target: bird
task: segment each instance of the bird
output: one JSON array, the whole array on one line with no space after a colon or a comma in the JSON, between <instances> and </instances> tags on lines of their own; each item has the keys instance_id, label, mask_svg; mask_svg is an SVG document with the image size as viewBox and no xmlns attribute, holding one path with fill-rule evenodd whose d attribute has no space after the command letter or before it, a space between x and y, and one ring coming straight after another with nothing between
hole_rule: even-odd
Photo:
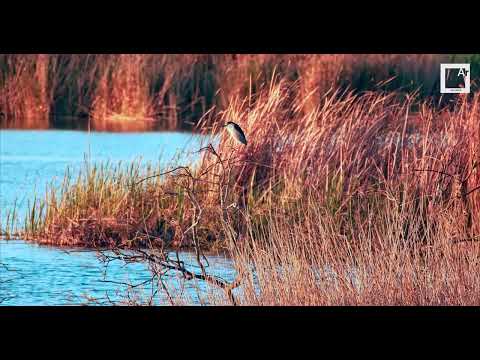
<instances>
[{"instance_id":1,"label":"bird","mask_svg":"<svg viewBox=\"0 0 480 360\"><path fill-rule=\"evenodd\" d=\"M247 145L247 140L243 131L239 125L233 122L229 121L224 126L227 130L232 138L233 138L238 142L244 145Z\"/></svg>"}]
</instances>

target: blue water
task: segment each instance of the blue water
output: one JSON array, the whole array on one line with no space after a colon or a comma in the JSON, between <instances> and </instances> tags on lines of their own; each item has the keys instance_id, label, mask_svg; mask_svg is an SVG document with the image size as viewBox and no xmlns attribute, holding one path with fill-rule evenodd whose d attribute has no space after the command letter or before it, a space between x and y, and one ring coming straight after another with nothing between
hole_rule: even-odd
<instances>
[{"instance_id":1,"label":"blue water","mask_svg":"<svg viewBox=\"0 0 480 360\"><path fill-rule=\"evenodd\" d=\"M0 135L0 217L4 223L6 211L16 203L20 218L34 194L43 195L46 184L54 178L61 182L68 165L75 172L79 170L87 154L91 162L127 162L141 157L143 162L188 164L195 159L194 152L211 140L202 136L180 133L90 133L78 131L59 131L55 130L37 131L1 130ZM158 288L158 284L147 283L129 290L128 284L139 284L151 278L151 273L145 263L125 264L121 261L115 261L106 266L98 257L96 252L41 246L20 240L10 241L0 240L0 305L61 305L122 303L128 295L138 303L145 303ZM187 299L194 304L208 303L205 293L206 284L191 281L185 282L177 277L175 273L169 273L167 284L171 293ZM235 274L230 260L222 256L209 256L209 272L231 281ZM154 297L154 304L169 304L168 299L161 289ZM195 270L192 254L185 252L180 254L182 260L192 265L190 270Z\"/></svg>"},{"instance_id":2,"label":"blue water","mask_svg":"<svg viewBox=\"0 0 480 360\"><path fill-rule=\"evenodd\" d=\"M38 245L16 240L7 242L3 240L0 244L0 305L98 305L125 304L127 297L135 300L134 304L147 304L151 297L154 305L164 305L169 304L166 294L156 280L151 282L152 275L145 263L126 264L119 260L113 261L106 266L93 251L74 249L62 249ZM210 300L207 294L207 284L193 281L185 281L172 271L165 280L171 295L177 295L178 304L208 304ZM209 265L208 272L232 281L235 276L230 259L220 256L208 256ZM188 269L197 271L193 254L185 252L180 254L182 260L189 264ZM141 285L131 289L128 285ZM159 291L152 297L152 291ZM186 296L181 296L181 289Z\"/></svg>"}]
</instances>

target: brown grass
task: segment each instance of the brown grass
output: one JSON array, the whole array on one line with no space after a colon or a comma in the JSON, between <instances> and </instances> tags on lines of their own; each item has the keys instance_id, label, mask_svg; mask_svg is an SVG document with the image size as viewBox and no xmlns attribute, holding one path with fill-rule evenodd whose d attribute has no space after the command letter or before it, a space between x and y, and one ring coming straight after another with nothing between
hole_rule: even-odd
<instances>
[{"instance_id":1,"label":"brown grass","mask_svg":"<svg viewBox=\"0 0 480 360\"><path fill-rule=\"evenodd\" d=\"M249 224L249 232L256 235L256 240L240 246L234 257L234 263L237 271L243 274L241 288L238 293L238 302L245 305L479 305L479 243L452 243L457 225L445 215L437 219L440 228L425 227L420 220L408 223L419 230L403 237L408 219L419 212L412 207L399 211L398 204L392 201L379 209L372 208L367 220L361 225L351 225L346 234L339 230L337 220L329 214L312 197L310 205L303 205L298 217L286 217L282 210L274 211L267 224L259 229L255 224ZM420 231L429 231L427 245Z\"/></svg>"},{"instance_id":2,"label":"brown grass","mask_svg":"<svg viewBox=\"0 0 480 360\"><path fill-rule=\"evenodd\" d=\"M251 144L242 155L272 167L244 165L237 172L237 184L247 186L253 173L256 179L267 179L264 193L238 214L242 224L233 235L226 231L237 242L232 251L237 272L242 275L243 283L238 298L242 304L255 305L478 305L479 285L479 192L475 190L480 184L478 168L480 136L478 94L471 102L460 99L454 110L441 112L424 105L416 116L409 116L409 103L398 103L392 96L369 94L359 97L348 95L339 101L333 96L324 97L324 106L304 117L282 111L282 100L287 100L279 85L272 89L264 102L248 113L238 111L235 118L246 130ZM277 183L283 184L278 192L273 190ZM290 121L296 119L295 127Z\"/></svg>"}]
</instances>

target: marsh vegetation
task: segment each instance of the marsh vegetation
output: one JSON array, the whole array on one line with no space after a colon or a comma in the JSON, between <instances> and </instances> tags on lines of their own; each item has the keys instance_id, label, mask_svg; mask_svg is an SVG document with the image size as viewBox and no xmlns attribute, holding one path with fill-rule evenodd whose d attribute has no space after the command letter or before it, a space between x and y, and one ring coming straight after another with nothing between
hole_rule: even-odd
<instances>
[{"instance_id":1,"label":"marsh vegetation","mask_svg":"<svg viewBox=\"0 0 480 360\"><path fill-rule=\"evenodd\" d=\"M437 57L399 57L402 61L373 55L362 60L370 75L380 76L377 66L383 60L391 63L390 69L432 66L432 72L411 70L389 74L391 81L355 88L355 84L371 82L357 79L363 72L354 64L346 87L346 56L289 58L289 62L267 55L254 57L258 75L253 77L252 62L246 55L228 61L237 64L218 74L222 63L201 62L202 70L195 70L201 81L189 83L190 92L171 79L163 83L164 94L156 104L132 106L144 117L166 105L165 99L184 94L201 94L202 103L194 121L195 131L205 134L220 134L218 143L207 142L197 149L198 160L159 166L133 162L126 168L108 164L86 163L79 176L74 178L67 173L60 189L52 187L32 204L20 230L7 225L6 232L40 243L59 246L78 246L111 251L109 258L146 262L157 280L169 272L177 272L187 281L204 281L221 290L222 296L212 296L211 303L268 305L431 304L478 304L480 292L479 251L480 174L478 170L480 138L480 99L477 93L451 98L446 106L440 106L444 99L431 99L438 72ZM207 250L229 254L237 276L229 282L209 274L204 254ZM130 105L114 105L115 96L109 95L102 101L98 94L89 111L95 128L106 129L96 119L105 119L113 113L124 114ZM218 131L226 120L233 120L243 128L249 145L238 145ZM175 253L190 248L198 265L196 270L188 269ZM128 81L121 65L109 74L109 81ZM425 85L419 92L403 86L413 78L422 79ZM241 81L221 81L211 74L233 76L232 71ZM166 284L160 282L170 302L177 303ZM143 93L132 90L129 98L141 102ZM175 114L176 121L171 126L180 128L184 118ZM199 83L212 89L203 93L194 85ZM217 94L213 84L223 85ZM129 70L144 69L139 64Z\"/></svg>"}]
</instances>

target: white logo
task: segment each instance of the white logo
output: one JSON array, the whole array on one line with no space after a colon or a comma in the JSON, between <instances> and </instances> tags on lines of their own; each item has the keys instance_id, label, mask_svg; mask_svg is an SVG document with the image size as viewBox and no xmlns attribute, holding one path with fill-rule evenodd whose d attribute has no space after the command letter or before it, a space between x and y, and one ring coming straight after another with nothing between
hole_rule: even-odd
<instances>
[{"instance_id":1,"label":"white logo","mask_svg":"<svg viewBox=\"0 0 480 360\"><path fill-rule=\"evenodd\" d=\"M440 83L441 87L440 92L443 93L470 93L470 64L451 63L449 64L441 64L440 69Z\"/></svg>"}]
</instances>

